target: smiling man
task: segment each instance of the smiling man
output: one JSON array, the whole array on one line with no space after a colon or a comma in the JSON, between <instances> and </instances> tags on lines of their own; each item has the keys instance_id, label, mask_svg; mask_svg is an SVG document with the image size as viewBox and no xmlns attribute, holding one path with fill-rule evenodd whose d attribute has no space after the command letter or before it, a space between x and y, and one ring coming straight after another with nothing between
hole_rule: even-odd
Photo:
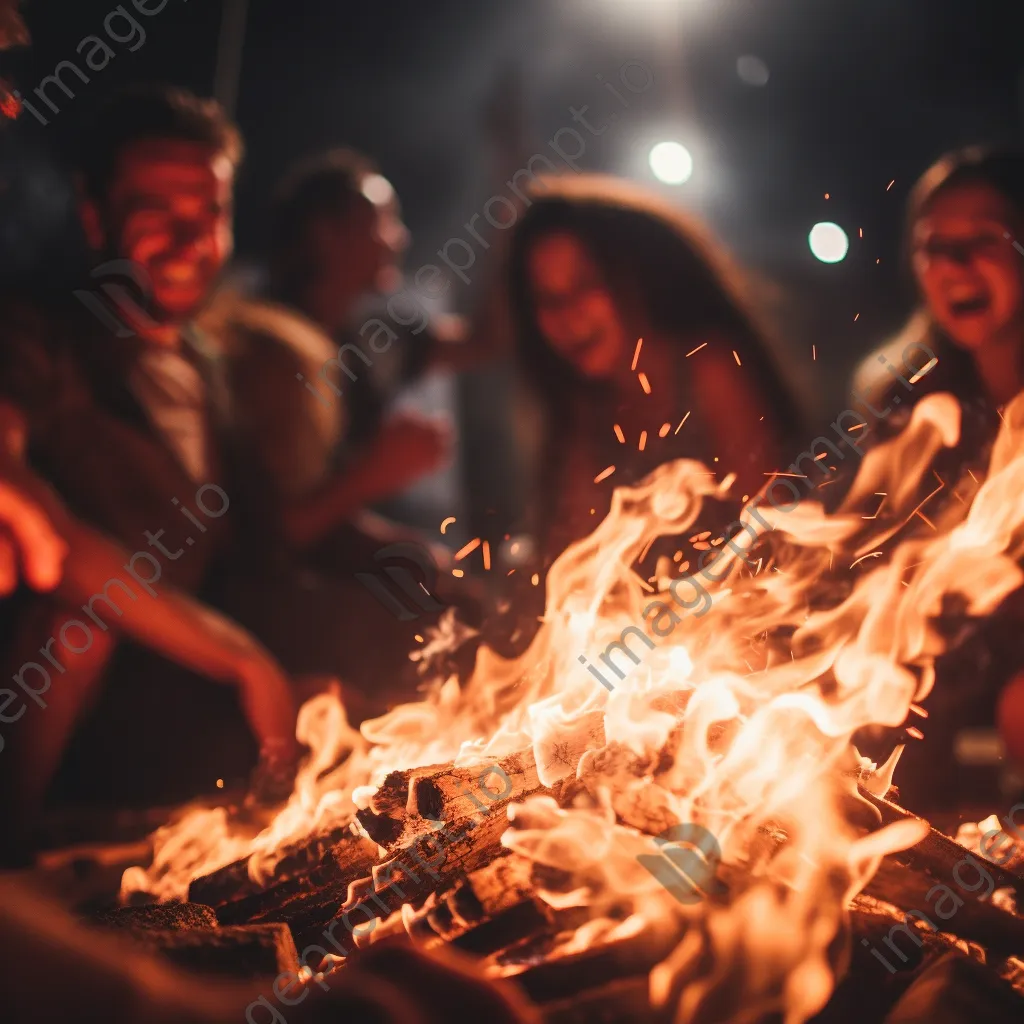
<instances>
[{"instance_id":1,"label":"smiling man","mask_svg":"<svg viewBox=\"0 0 1024 1024\"><path fill-rule=\"evenodd\" d=\"M193 495L204 485L227 485L226 406L216 353L190 325L208 298L232 249L231 215L234 173L241 156L241 138L216 104L177 90L153 88L123 93L106 106L84 134L76 176L82 226L95 263L87 287L35 303L6 302L0 336L0 412L11 407L27 425L25 456L76 512L122 542L135 546L144 531L161 529L172 505L195 514ZM169 569L176 583L197 589L215 552L222 548L231 514L201 530L184 516L169 519L163 546L172 551L188 546L188 557L174 557Z\"/></svg>"},{"instance_id":2,"label":"smiling man","mask_svg":"<svg viewBox=\"0 0 1024 1024\"><path fill-rule=\"evenodd\" d=\"M112 276L102 289L113 306L106 312L121 324L114 333L133 339L126 382L136 401L191 479L208 478L212 468L209 405L212 401L209 356L188 325L208 299L232 250L232 200L235 169L241 156L241 138L216 105L174 90L127 94L113 104L86 139L80 174L82 224L90 247L103 259L92 276ZM112 279L120 268L143 293L141 304ZM98 297L87 292L80 296L95 312Z\"/></svg>"},{"instance_id":3,"label":"smiling man","mask_svg":"<svg viewBox=\"0 0 1024 1024\"><path fill-rule=\"evenodd\" d=\"M8 421L24 424L15 454L50 483L74 515L127 548L156 547L166 581L198 595L239 541L234 507L210 519L200 505L205 494L240 495L218 355L190 325L215 285L232 248L231 216L234 175L243 150L238 132L215 103L170 88L151 88L118 95L84 132L76 174L82 225L94 262L88 287L33 302L5 301L0 319L0 432ZM86 655L58 668L61 714L52 707L18 738L32 753L32 773L21 782L26 805L39 801L101 679L108 678L106 721L120 739L95 743L79 773L68 771L72 793L128 785L124 762L146 757L150 769L137 785L155 800L171 784L188 793L217 779L243 776L254 755L246 731L229 727L244 720L233 694L191 692L198 685L122 644L114 672L107 671L116 645L111 633L102 633ZM38 662L38 652L74 614L54 596L20 592L0 613L6 678L27 660ZM130 727L132 722L160 720L166 736L183 729L194 749L187 763L173 747L163 751L149 731ZM293 723L285 720L275 727L288 738Z\"/></svg>"}]
</instances>

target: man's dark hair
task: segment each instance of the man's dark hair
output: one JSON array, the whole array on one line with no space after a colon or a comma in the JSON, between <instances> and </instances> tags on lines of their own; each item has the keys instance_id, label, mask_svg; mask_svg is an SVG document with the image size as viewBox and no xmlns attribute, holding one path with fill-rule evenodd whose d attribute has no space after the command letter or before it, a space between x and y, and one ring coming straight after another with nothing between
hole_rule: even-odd
<instances>
[{"instance_id":1,"label":"man's dark hair","mask_svg":"<svg viewBox=\"0 0 1024 1024\"><path fill-rule=\"evenodd\" d=\"M371 160L358 152L348 149L335 149L328 152L305 158L292 166L286 173L275 193L272 208L272 249L281 254L304 241L310 223L322 216L346 216L359 201L366 201L362 191L366 178L380 172Z\"/></svg>"},{"instance_id":2,"label":"man's dark hair","mask_svg":"<svg viewBox=\"0 0 1024 1024\"><path fill-rule=\"evenodd\" d=\"M243 145L240 132L215 100L201 98L185 90L167 86L134 87L119 93L99 110L83 133L80 142L77 164L86 193L94 199L102 199L108 188L120 153L128 145L142 140L170 139L204 144L225 155L237 166L243 157Z\"/></svg>"}]
</instances>

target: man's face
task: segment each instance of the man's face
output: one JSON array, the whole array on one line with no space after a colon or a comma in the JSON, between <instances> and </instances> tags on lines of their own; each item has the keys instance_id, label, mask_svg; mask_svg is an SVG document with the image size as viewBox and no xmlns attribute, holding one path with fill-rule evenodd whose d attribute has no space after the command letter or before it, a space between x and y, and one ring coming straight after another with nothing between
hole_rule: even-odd
<instances>
[{"instance_id":1,"label":"man's face","mask_svg":"<svg viewBox=\"0 0 1024 1024\"><path fill-rule=\"evenodd\" d=\"M197 313L210 294L233 248L232 211L234 168L229 159L206 144L170 139L141 140L125 147L119 155L103 209L96 211L103 247L115 257L129 259L141 267L152 283L149 313L159 322L184 322Z\"/></svg>"},{"instance_id":2,"label":"man's face","mask_svg":"<svg viewBox=\"0 0 1024 1024\"><path fill-rule=\"evenodd\" d=\"M408 244L409 233L402 220L393 187L380 175L371 175L349 211L341 216L328 216L313 225L311 244L319 272L342 293L356 295L396 290L401 284L400 260Z\"/></svg>"}]
</instances>

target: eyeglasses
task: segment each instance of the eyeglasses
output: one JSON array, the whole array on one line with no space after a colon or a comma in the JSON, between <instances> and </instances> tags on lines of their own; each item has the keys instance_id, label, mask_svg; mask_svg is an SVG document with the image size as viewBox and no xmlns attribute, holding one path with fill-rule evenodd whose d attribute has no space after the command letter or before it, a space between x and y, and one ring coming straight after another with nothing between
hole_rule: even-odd
<instances>
[{"instance_id":1,"label":"eyeglasses","mask_svg":"<svg viewBox=\"0 0 1024 1024\"><path fill-rule=\"evenodd\" d=\"M913 255L916 260L932 261L943 257L957 263L966 264L977 258L985 259L998 257L1011 245L1013 237L1002 224L993 223L979 226L971 233L953 236L944 235L937 231L923 231L914 240Z\"/></svg>"}]
</instances>

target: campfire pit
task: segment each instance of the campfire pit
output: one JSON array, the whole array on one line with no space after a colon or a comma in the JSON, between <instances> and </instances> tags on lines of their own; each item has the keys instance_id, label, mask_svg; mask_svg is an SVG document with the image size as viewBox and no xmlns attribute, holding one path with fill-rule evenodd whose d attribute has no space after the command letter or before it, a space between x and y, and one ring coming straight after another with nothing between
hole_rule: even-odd
<instances>
[{"instance_id":1,"label":"campfire pit","mask_svg":"<svg viewBox=\"0 0 1024 1024\"><path fill-rule=\"evenodd\" d=\"M544 623L526 654L509 661L482 647L471 680L437 679L424 700L352 729L337 698L321 695L302 709L298 736L312 750L289 803L264 828L244 827L224 808L192 810L155 834L153 864L125 872L123 897L179 901L172 924L150 908L129 909L117 923L177 950L249 942L237 971L267 970L268 942L280 971L299 971L305 985L328 986L354 949L400 934L425 947L452 945L478 958L482 974L513 979L555 1021L940 1021L1021 1019L1024 989L1024 919L1014 912L1024 891L1020 860L996 857L1016 836L968 850L901 807L891 783L899 752L880 767L857 754L851 738L867 726L902 731L935 682L934 660L949 647L939 623L953 597L969 616L988 616L1024 579L1016 561L1024 552L1024 405L1008 408L988 479L973 495L919 518L931 458L958 435L959 411L948 395L921 400L904 434L867 454L848 498L832 516L813 503L747 509L723 540L700 578L684 564L636 575L652 537L687 535L706 501L729 490L694 462L663 466L638 487L617 491L610 515L590 537L566 551L549 573ZM445 645L445 626L426 644L421 665ZM886 498L871 517L860 508L867 494Z\"/></svg>"}]
</instances>

